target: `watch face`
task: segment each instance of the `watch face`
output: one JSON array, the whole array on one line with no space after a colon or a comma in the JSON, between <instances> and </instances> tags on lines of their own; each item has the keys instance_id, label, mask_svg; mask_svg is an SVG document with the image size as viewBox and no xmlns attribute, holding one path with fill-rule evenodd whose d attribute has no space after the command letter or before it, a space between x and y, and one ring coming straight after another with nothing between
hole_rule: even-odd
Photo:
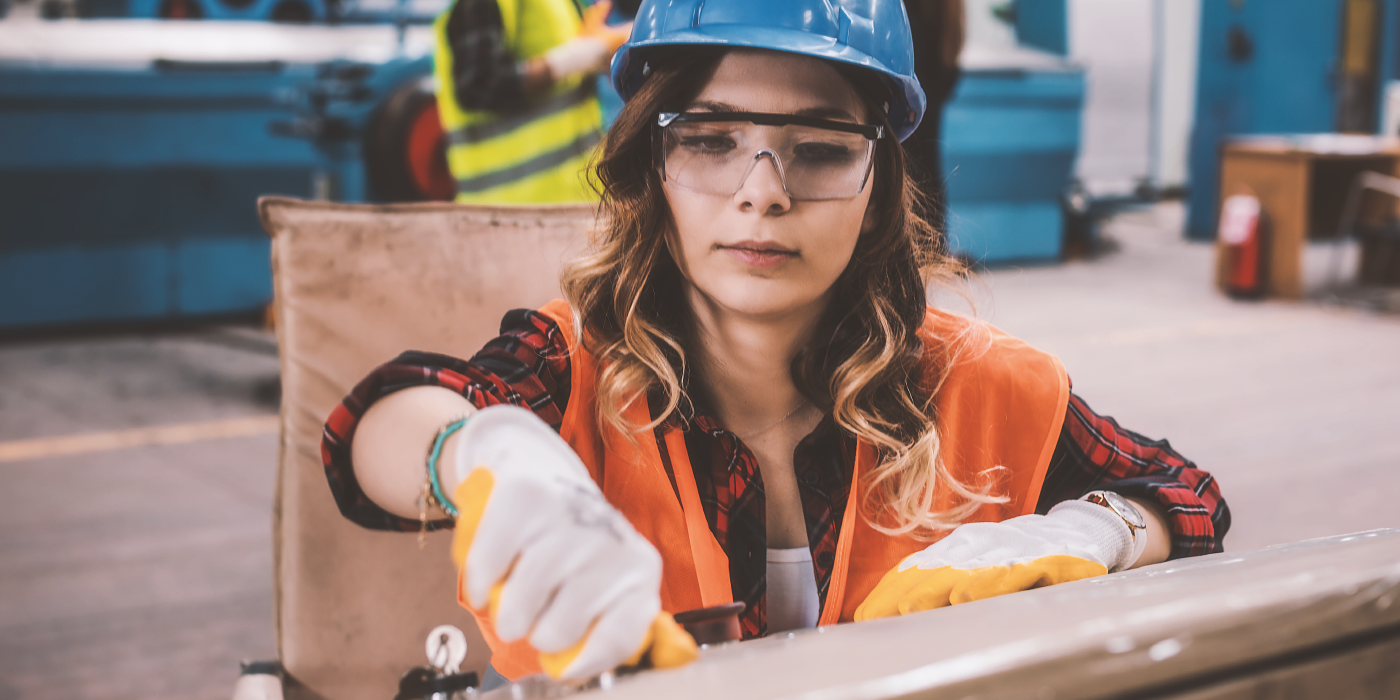
<instances>
[{"instance_id":1,"label":"watch face","mask_svg":"<svg viewBox=\"0 0 1400 700\"><path fill-rule=\"evenodd\" d=\"M1133 528L1146 528L1145 518L1133 504L1119 494L1109 491L1105 491L1100 493L1111 508L1127 521Z\"/></svg>"}]
</instances>

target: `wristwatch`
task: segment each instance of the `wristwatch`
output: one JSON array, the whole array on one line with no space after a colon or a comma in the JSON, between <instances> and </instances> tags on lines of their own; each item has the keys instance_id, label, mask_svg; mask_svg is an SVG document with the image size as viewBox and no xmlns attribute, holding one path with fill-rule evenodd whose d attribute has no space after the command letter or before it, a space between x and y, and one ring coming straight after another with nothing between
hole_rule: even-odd
<instances>
[{"instance_id":1,"label":"wristwatch","mask_svg":"<svg viewBox=\"0 0 1400 700\"><path fill-rule=\"evenodd\" d=\"M1132 551L1127 564L1122 568L1127 568L1137 561L1145 549L1147 541L1146 530L1147 523L1145 517L1130 501L1115 492L1099 490L1084 495L1079 500L1104 507L1115 513L1128 526L1133 545Z\"/></svg>"}]
</instances>

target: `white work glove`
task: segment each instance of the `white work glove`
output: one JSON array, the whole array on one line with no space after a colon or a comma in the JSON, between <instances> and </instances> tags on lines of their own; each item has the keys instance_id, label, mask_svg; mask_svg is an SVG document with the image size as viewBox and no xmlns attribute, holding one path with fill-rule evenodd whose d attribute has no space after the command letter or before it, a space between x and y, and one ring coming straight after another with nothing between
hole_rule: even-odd
<instances>
[{"instance_id":1,"label":"white work glove","mask_svg":"<svg viewBox=\"0 0 1400 700\"><path fill-rule=\"evenodd\" d=\"M666 659L658 659L654 644L674 645L672 631L688 638L661 609L659 595L662 567L659 554L605 498L573 450L545 423L524 408L496 405L476 412L459 434L455 465L461 482L452 498L460 513L452 554L463 569L463 592L472 608L488 610L499 638L509 642L525 637L541 654L541 664L554 678L583 679L622 664L634 664L650 650L654 666L667 666Z\"/></svg>"},{"instance_id":2,"label":"white work glove","mask_svg":"<svg viewBox=\"0 0 1400 700\"><path fill-rule=\"evenodd\" d=\"M937 543L907 557L883 577L854 614L857 621L906 614L1104 574L1130 566L1135 549L1131 532L1124 520L1107 508L1082 501L1068 501L1055 505L1047 515L1025 515L997 523L985 522L963 524Z\"/></svg>"}]
</instances>

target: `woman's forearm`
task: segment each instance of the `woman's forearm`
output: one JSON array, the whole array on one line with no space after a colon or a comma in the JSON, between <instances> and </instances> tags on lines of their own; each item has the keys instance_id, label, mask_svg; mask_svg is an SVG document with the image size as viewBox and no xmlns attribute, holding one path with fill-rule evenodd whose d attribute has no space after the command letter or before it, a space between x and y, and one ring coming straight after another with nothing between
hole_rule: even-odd
<instances>
[{"instance_id":1,"label":"woman's forearm","mask_svg":"<svg viewBox=\"0 0 1400 700\"><path fill-rule=\"evenodd\" d=\"M1142 513L1147 523L1146 533L1147 539L1146 547L1136 562L1128 568L1136 568L1166 561L1170 553L1171 545L1171 529L1159 503L1133 498L1127 498Z\"/></svg>"},{"instance_id":2,"label":"woman's forearm","mask_svg":"<svg viewBox=\"0 0 1400 700\"><path fill-rule=\"evenodd\" d=\"M477 409L459 394L443 387L421 386L392 393L373 403L360 420L351 444L353 471L365 495L386 511L410 519L419 519L419 499L426 477L426 461L429 450L439 428L453 420L473 413ZM438 461L440 482L444 492L450 494L456 485L456 471L453 465L456 434L444 442ZM428 513L429 520L446 517L445 513L435 509Z\"/></svg>"}]
</instances>

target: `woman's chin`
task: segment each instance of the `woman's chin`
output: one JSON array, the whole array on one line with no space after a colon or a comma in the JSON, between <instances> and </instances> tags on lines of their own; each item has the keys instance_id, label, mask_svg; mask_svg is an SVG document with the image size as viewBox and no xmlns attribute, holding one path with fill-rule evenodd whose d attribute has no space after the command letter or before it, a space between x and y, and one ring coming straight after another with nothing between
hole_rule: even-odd
<instances>
[{"instance_id":1,"label":"woman's chin","mask_svg":"<svg viewBox=\"0 0 1400 700\"><path fill-rule=\"evenodd\" d=\"M776 319L795 314L810 314L819 306L819 302L825 298L825 293L811 288L792 288L798 286L766 283L757 285L734 285L723 289L720 293L705 295L716 310L735 315L760 319Z\"/></svg>"}]
</instances>

